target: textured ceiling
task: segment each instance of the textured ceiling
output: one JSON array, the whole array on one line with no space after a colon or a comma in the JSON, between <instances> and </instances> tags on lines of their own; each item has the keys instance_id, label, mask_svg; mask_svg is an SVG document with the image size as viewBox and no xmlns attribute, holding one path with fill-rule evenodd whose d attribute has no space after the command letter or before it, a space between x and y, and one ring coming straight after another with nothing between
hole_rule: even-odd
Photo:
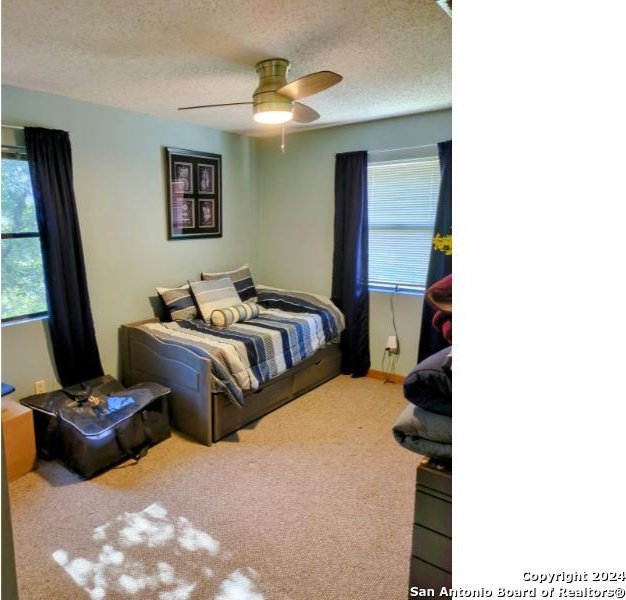
<instances>
[{"instance_id":1,"label":"textured ceiling","mask_svg":"<svg viewBox=\"0 0 626 600\"><path fill-rule=\"evenodd\" d=\"M229 107L176 112L178 106L243 101L249 101L257 82L254 66L257 61L272 57L284 57L292 62L289 81L318 70L332 70L344 75L343 83L303 101L321 113L321 119L310 125L290 125L300 129L370 120L443 108L451 106L451 20L432 0L2 0L2 79L4 83L125 109L251 135L275 135L276 128L254 123L251 106Z\"/></svg>"}]
</instances>

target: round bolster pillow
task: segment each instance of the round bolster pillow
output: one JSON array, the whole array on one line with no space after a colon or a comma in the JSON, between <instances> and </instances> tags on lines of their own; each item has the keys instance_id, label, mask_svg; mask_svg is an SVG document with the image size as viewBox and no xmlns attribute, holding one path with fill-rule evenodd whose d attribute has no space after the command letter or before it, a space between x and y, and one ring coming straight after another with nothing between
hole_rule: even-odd
<instances>
[{"instance_id":1,"label":"round bolster pillow","mask_svg":"<svg viewBox=\"0 0 626 600\"><path fill-rule=\"evenodd\" d=\"M244 303L229 307L214 310L211 314L211 322L214 326L221 327L225 327L234 323L246 321L259 315L259 305L253 302L246 302Z\"/></svg>"}]
</instances>

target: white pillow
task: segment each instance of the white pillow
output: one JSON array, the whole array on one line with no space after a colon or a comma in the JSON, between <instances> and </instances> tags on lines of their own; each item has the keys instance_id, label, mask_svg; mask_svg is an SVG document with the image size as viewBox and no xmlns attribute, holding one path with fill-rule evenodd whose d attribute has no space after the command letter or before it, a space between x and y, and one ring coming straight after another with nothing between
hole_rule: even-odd
<instances>
[{"instance_id":1,"label":"white pillow","mask_svg":"<svg viewBox=\"0 0 626 600\"><path fill-rule=\"evenodd\" d=\"M227 277L219 280L191 282L190 286L201 316L206 322L210 323L211 317L211 313L215 310L236 305L241 303L239 296L231 280Z\"/></svg>"}]
</instances>

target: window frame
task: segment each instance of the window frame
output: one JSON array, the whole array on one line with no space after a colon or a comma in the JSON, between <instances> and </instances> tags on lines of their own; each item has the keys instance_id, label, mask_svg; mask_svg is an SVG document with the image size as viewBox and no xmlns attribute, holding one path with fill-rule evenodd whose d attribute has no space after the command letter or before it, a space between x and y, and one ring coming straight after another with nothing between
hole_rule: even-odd
<instances>
[{"instance_id":1,"label":"window frame","mask_svg":"<svg viewBox=\"0 0 626 600\"><path fill-rule=\"evenodd\" d=\"M410 162L418 160L436 160L439 164L438 146L435 144L413 148L406 148L395 150L372 151L368 160L368 179L369 179L369 167L394 162ZM427 285L414 285L398 283L376 282L371 281L368 268L368 291L376 293L397 294L415 296L422 296L426 293ZM393 229L400 230L404 229L411 230L425 230L425 227L416 227L409 225L404 226L399 225ZM370 229L389 229L389 227L372 227L368 219L368 237ZM436 213L431 230L433 236L436 217ZM368 213L369 209L370 192L368 188ZM432 252L432 240L431 240L430 248Z\"/></svg>"},{"instance_id":2,"label":"window frame","mask_svg":"<svg viewBox=\"0 0 626 600\"><path fill-rule=\"evenodd\" d=\"M48 317L49 310L0 318L1 325L37 320ZM11 160L27 160L26 148L22 146L18 146L2 144L1 149L1 158ZM41 238L41 233L38 231L34 232L1 232L1 240L9 239ZM46 306L48 302L46 290ZM46 287L45 280L44 274L44 287ZM34 210L38 211L36 205Z\"/></svg>"}]
</instances>

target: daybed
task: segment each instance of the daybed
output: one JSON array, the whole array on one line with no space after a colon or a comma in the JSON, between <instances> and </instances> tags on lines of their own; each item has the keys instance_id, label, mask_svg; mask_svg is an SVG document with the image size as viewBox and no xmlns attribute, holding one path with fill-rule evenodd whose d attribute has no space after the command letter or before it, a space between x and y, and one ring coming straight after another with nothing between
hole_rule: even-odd
<instances>
[{"instance_id":1,"label":"daybed","mask_svg":"<svg viewBox=\"0 0 626 600\"><path fill-rule=\"evenodd\" d=\"M341 368L341 354L337 335L322 345L311 355L299 361L294 360L294 365L278 375L263 383L256 389L242 389L237 398L216 377L217 361L213 361L191 342L186 344L175 343L160 336L165 326L179 330L179 325L160 323L159 317L121 326L120 334L122 382L128 386L144 381L156 381L171 388L170 405L172 426L203 444L210 445L264 415L338 375ZM183 323L190 328L199 328L207 326L188 321ZM343 328L343 316L334 308L339 315ZM193 334L199 336L194 329Z\"/></svg>"}]
</instances>

